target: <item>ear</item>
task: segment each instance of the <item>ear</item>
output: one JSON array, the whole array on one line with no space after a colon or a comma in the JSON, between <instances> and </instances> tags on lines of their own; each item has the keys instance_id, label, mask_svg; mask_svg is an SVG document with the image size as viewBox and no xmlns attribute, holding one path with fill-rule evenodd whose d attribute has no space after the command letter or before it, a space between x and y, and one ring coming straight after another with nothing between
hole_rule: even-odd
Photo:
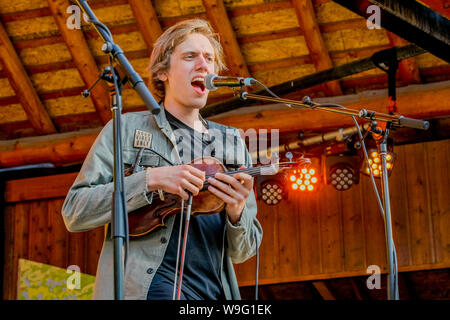
<instances>
[{"instance_id":1,"label":"ear","mask_svg":"<svg viewBox=\"0 0 450 320\"><path fill-rule=\"evenodd\" d=\"M168 78L166 73L164 72L160 72L159 74L158 72L158 76L157 74L159 80L163 82L167 81Z\"/></svg>"}]
</instances>

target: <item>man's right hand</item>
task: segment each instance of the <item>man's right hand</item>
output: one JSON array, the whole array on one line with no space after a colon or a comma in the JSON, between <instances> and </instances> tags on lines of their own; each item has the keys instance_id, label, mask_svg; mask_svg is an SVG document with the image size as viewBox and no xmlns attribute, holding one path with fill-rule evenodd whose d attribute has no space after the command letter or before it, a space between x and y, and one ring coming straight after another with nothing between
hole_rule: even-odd
<instances>
[{"instance_id":1,"label":"man's right hand","mask_svg":"<svg viewBox=\"0 0 450 320\"><path fill-rule=\"evenodd\" d=\"M148 188L148 191L155 191L160 189L166 192L179 195L183 200L188 200L189 196L186 190L192 193L195 197L203 187L205 179L205 172L186 164L182 165L151 168L147 169L146 179Z\"/></svg>"}]
</instances>

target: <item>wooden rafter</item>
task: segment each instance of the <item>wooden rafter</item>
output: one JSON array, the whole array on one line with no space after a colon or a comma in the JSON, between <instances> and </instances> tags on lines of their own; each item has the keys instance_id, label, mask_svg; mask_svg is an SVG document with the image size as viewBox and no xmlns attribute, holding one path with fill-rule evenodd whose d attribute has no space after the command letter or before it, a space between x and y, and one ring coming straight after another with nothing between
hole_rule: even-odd
<instances>
[{"instance_id":1,"label":"wooden rafter","mask_svg":"<svg viewBox=\"0 0 450 320\"><path fill-rule=\"evenodd\" d=\"M418 66L415 58L411 58L400 61L399 64L398 70L400 78L404 83L408 84L421 83L421 80ZM387 35L389 39L391 46L396 46L400 47L409 44L409 42L394 34L388 31L387 30Z\"/></svg>"},{"instance_id":2,"label":"wooden rafter","mask_svg":"<svg viewBox=\"0 0 450 320\"><path fill-rule=\"evenodd\" d=\"M222 46L223 46L227 65L231 73L236 76L247 77L250 75L246 62L240 49L240 47L237 41L236 36L229 19L224 5L223 0L203 0L203 3L206 9L206 13L208 18L216 32L219 33Z\"/></svg>"},{"instance_id":3,"label":"wooden rafter","mask_svg":"<svg viewBox=\"0 0 450 320\"><path fill-rule=\"evenodd\" d=\"M162 29L160 24L155 10L150 0L128 0L129 4L133 12L146 44L150 54L153 48L153 44L158 38L162 33Z\"/></svg>"},{"instance_id":4,"label":"wooden rafter","mask_svg":"<svg viewBox=\"0 0 450 320\"><path fill-rule=\"evenodd\" d=\"M328 287L324 281L313 281L312 283L316 290L317 290L324 300L336 300L336 299L333 294Z\"/></svg>"},{"instance_id":5,"label":"wooden rafter","mask_svg":"<svg viewBox=\"0 0 450 320\"><path fill-rule=\"evenodd\" d=\"M313 5L311 0L292 0L292 3L295 9L299 22L301 28L313 62L317 71L329 69L334 67L330 56L323 40L316 17ZM338 81L336 80L324 84L324 90L327 95L342 95L342 89Z\"/></svg>"},{"instance_id":6,"label":"wooden rafter","mask_svg":"<svg viewBox=\"0 0 450 320\"><path fill-rule=\"evenodd\" d=\"M357 300L363 300L363 298L356 282L355 279L351 278L349 280L352 287L354 293Z\"/></svg>"},{"instance_id":7,"label":"wooden rafter","mask_svg":"<svg viewBox=\"0 0 450 320\"><path fill-rule=\"evenodd\" d=\"M39 134L49 134L57 132L57 131L50 117L40 99L22 63L15 50L3 25L0 23L0 58L2 61L4 70L15 92L18 99L22 105L34 130Z\"/></svg>"},{"instance_id":8,"label":"wooden rafter","mask_svg":"<svg viewBox=\"0 0 450 320\"><path fill-rule=\"evenodd\" d=\"M50 9L60 32L70 52L74 62L86 86L88 87L94 83L98 77L99 73L98 67L92 54L88 46L87 42L81 29L69 29L66 22L67 16L66 10L72 4L67 0L47 0ZM106 124L111 118L109 95L107 90L103 83L100 82L92 91L90 96L97 112L103 124Z\"/></svg>"}]
</instances>

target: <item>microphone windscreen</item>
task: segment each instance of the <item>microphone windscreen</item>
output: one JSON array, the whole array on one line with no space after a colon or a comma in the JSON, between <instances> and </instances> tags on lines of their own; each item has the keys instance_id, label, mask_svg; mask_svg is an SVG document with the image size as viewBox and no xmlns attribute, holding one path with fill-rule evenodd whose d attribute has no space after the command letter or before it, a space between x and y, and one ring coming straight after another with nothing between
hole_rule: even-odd
<instances>
[{"instance_id":1,"label":"microphone windscreen","mask_svg":"<svg viewBox=\"0 0 450 320\"><path fill-rule=\"evenodd\" d=\"M213 82L217 75L213 73L209 73L211 74L207 74L204 80L204 83L207 90L213 91L218 89L214 84Z\"/></svg>"}]
</instances>

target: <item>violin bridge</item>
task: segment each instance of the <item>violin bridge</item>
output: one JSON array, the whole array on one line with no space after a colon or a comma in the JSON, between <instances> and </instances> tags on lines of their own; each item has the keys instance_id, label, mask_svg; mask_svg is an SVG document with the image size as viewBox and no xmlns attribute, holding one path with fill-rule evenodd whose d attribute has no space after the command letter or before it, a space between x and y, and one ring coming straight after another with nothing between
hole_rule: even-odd
<instances>
[{"instance_id":1,"label":"violin bridge","mask_svg":"<svg viewBox=\"0 0 450 320\"><path fill-rule=\"evenodd\" d=\"M158 189L158 194L161 201L162 201L166 200L164 198L164 194L162 189Z\"/></svg>"}]
</instances>

